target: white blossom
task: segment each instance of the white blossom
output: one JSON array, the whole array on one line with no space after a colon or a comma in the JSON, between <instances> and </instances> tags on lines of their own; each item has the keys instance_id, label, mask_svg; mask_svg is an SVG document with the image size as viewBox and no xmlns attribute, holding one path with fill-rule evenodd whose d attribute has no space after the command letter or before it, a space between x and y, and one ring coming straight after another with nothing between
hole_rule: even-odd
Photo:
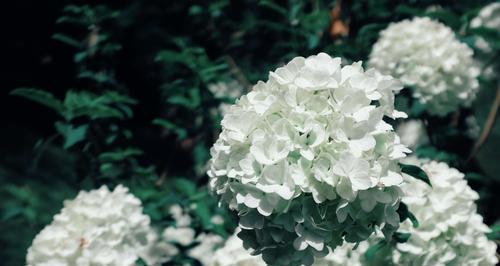
<instances>
[{"instance_id":1,"label":"white blossom","mask_svg":"<svg viewBox=\"0 0 500 266\"><path fill-rule=\"evenodd\" d=\"M432 187L419 180L409 178L403 189L406 196L402 199L408 206L409 210L414 214L419 222L419 228L414 228L408 220L401 225L400 231L412 233L408 242L397 244L392 260L396 265L404 265L413 264L425 266L438 265L495 265L498 261L495 255L496 249L496 243L487 240L485 233L489 231L488 227L483 223L482 218L476 211L476 204L473 202L479 198L478 194L468 186L463 174L443 163L432 161L421 166L429 176Z\"/></svg>"},{"instance_id":2,"label":"white blossom","mask_svg":"<svg viewBox=\"0 0 500 266\"><path fill-rule=\"evenodd\" d=\"M402 123L397 127L396 131L401 140L401 143L405 145L411 149L415 149L415 148L423 145L428 144L429 140L427 134L424 123L420 120L415 120L411 119L413 120L408 120Z\"/></svg>"},{"instance_id":3,"label":"white blossom","mask_svg":"<svg viewBox=\"0 0 500 266\"><path fill-rule=\"evenodd\" d=\"M175 204L169 207L169 211L175 223L165 228L161 235L157 234L151 235L148 247L144 249L141 258L146 262L148 266L158 266L163 263L175 260L175 256L185 256L197 260L203 265L208 265L215 251L223 242L222 237L211 233L201 233L197 234L195 229L193 228L192 219L187 209L177 204ZM192 204L191 208L197 207ZM223 219L220 216L216 219Z\"/></svg>"},{"instance_id":4,"label":"white blossom","mask_svg":"<svg viewBox=\"0 0 500 266\"><path fill-rule=\"evenodd\" d=\"M232 106L222 120L222 132L211 150L210 171L210 188L229 208L238 212L241 227L245 230L240 234L269 263L286 265L311 264L315 257L325 256L330 248L340 245L344 239L349 242L358 242L366 239L374 230L373 221L377 221L375 226L386 226L386 230L395 230L400 222L396 212L401 195L399 187L403 179L397 162L409 151L399 140L392 127L383 120L384 115L393 119L407 115L394 109L394 93L402 88L399 82L391 77L382 75L374 70L364 71L360 62L342 67L340 58L332 58L324 53L306 58L298 57L270 74L267 82L258 82L250 93L243 96ZM361 201L376 203L372 205L366 203L361 207ZM325 215L326 210L334 215Z\"/></svg>"},{"instance_id":5,"label":"white blossom","mask_svg":"<svg viewBox=\"0 0 500 266\"><path fill-rule=\"evenodd\" d=\"M214 234L200 234L196 240L199 243L195 247L191 248L188 252L189 257L197 259L202 265L209 265L213 259L214 254L218 247L222 245L224 241L222 237Z\"/></svg>"},{"instance_id":6,"label":"white blossom","mask_svg":"<svg viewBox=\"0 0 500 266\"><path fill-rule=\"evenodd\" d=\"M114 265L118 266L129 265L134 265L144 247L148 244L148 235L151 231L149 217L143 214L140 200L128 192L127 188L119 185L111 192L106 186L87 192L82 190L75 199L65 201L63 209L54 217L53 221L36 236L27 254L27 264L32 266L39 265L63 265L67 266L74 265L83 266Z\"/></svg>"},{"instance_id":7,"label":"white blossom","mask_svg":"<svg viewBox=\"0 0 500 266\"><path fill-rule=\"evenodd\" d=\"M473 51L466 45L457 40L453 31L442 23L426 18L417 17L410 20L405 20L395 23L391 23L388 28L382 31L379 39L374 45L370 55L369 66L374 67L381 72L398 78L406 85L413 89L413 96L426 106L426 110L432 115L444 116L456 110L460 106L469 106L474 99L479 86L477 79L480 71L472 57Z\"/></svg>"},{"instance_id":8,"label":"white blossom","mask_svg":"<svg viewBox=\"0 0 500 266\"><path fill-rule=\"evenodd\" d=\"M481 9L476 17L471 21L470 26L471 29L484 28L495 31L500 34L500 2L495 2L485 6ZM480 36L476 36L474 44L475 47L478 51L478 56L479 60L482 64L482 72L483 76L489 79L493 79L497 76L499 65L497 62L492 61L492 58L494 58L494 50L491 46L489 42Z\"/></svg>"},{"instance_id":9,"label":"white blossom","mask_svg":"<svg viewBox=\"0 0 500 266\"><path fill-rule=\"evenodd\" d=\"M500 2L494 2L483 7L475 18L471 20L470 25L471 28L479 28L481 27L490 29L500 31ZM480 37L476 39L475 46L483 52L488 54L492 50L489 44L482 38Z\"/></svg>"},{"instance_id":10,"label":"white blossom","mask_svg":"<svg viewBox=\"0 0 500 266\"><path fill-rule=\"evenodd\" d=\"M155 230L151 229L150 233L147 236L148 241L147 242L148 244L141 250L140 255L141 259L149 266L159 266L166 262L171 261L173 257L179 253L179 249L174 245L168 242L163 240L161 237Z\"/></svg>"}]
</instances>

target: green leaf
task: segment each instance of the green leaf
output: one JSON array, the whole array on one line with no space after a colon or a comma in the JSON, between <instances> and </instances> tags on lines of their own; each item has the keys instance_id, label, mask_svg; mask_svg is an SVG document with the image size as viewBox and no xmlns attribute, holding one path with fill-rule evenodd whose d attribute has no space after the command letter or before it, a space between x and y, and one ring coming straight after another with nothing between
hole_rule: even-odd
<instances>
[{"instance_id":1,"label":"green leaf","mask_svg":"<svg viewBox=\"0 0 500 266\"><path fill-rule=\"evenodd\" d=\"M423 171L420 167L413 165L409 165L400 163L401 170L402 172L415 178L423 181L432 187L432 185L427 174L426 174L424 170Z\"/></svg>"},{"instance_id":2,"label":"green leaf","mask_svg":"<svg viewBox=\"0 0 500 266\"><path fill-rule=\"evenodd\" d=\"M374 245L370 246L364 255L367 261L371 261L374 260L376 253L385 246L387 245L387 241L383 240L381 240Z\"/></svg>"},{"instance_id":3,"label":"green leaf","mask_svg":"<svg viewBox=\"0 0 500 266\"><path fill-rule=\"evenodd\" d=\"M278 13L284 16L287 16L288 14L287 9L284 8L275 3L273 3L273 1L266 0L262 0L257 3L261 6L266 7L277 12Z\"/></svg>"},{"instance_id":4,"label":"green leaf","mask_svg":"<svg viewBox=\"0 0 500 266\"><path fill-rule=\"evenodd\" d=\"M398 243L406 243L409 239L411 237L411 233L409 233L395 232L393 236L393 240L394 240Z\"/></svg>"},{"instance_id":5,"label":"green leaf","mask_svg":"<svg viewBox=\"0 0 500 266\"><path fill-rule=\"evenodd\" d=\"M200 200L200 201L195 202L196 206L194 210L195 213L198 217L199 218L202 225L205 229L209 229L213 227L211 222L211 218L212 216L210 210L207 205L206 202Z\"/></svg>"},{"instance_id":6,"label":"green leaf","mask_svg":"<svg viewBox=\"0 0 500 266\"><path fill-rule=\"evenodd\" d=\"M88 126L89 125L82 125L75 128L74 129L73 125L60 122L55 122L55 126L58 132L63 136L65 141L64 142L63 149L67 149L71 147L77 143L85 139L86 134Z\"/></svg>"},{"instance_id":7,"label":"green leaf","mask_svg":"<svg viewBox=\"0 0 500 266\"><path fill-rule=\"evenodd\" d=\"M64 110L63 105L61 101L57 99L50 93L42 90L31 88L18 88L9 93L11 94L9 95L14 95L23 97L29 99L38 103L46 106L60 113Z\"/></svg>"},{"instance_id":8,"label":"green leaf","mask_svg":"<svg viewBox=\"0 0 500 266\"><path fill-rule=\"evenodd\" d=\"M102 153L99 156L99 160L104 161L111 161L115 162L117 161L121 161L129 157L137 156L143 154L141 150L133 148L127 148L125 149L119 149L112 152L108 152Z\"/></svg>"},{"instance_id":9,"label":"green leaf","mask_svg":"<svg viewBox=\"0 0 500 266\"><path fill-rule=\"evenodd\" d=\"M177 178L174 183L174 185L176 189L177 190L186 196L190 197L195 195L196 193L196 184L193 182L187 179L183 178Z\"/></svg>"},{"instance_id":10,"label":"green leaf","mask_svg":"<svg viewBox=\"0 0 500 266\"><path fill-rule=\"evenodd\" d=\"M57 33L59 34L56 34L52 35L52 39L62 42L69 45L77 48L81 48L81 43L78 41L66 35Z\"/></svg>"},{"instance_id":11,"label":"green leaf","mask_svg":"<svg viewBox=\"0 0 500 266\"><path fill-rule=\"evenodd\" d=\"M177 135L179 139L184 139L187 137L187 133L186 129L180 127L171 122L168 121L164 119L157 118L152 121L153 124L156 125L160 126L164 128L172 131Z\"/></svg>"},{"instance_id":12,"label":"green leaf","mask_svg":"<svg viewBox=\"0 0 500 266\"><path fill-rule=\"evenodd\" d=\"M417 219L414 215L414 214L410 212L406 204L402 202L401 202L397 211L398 215L400 216L400 220L401 222L409 218L412 223L413 227L417 228L419 227L419 223Z\"/></svg>"},{"instance_id":13,"label":"green leaf","mask_svg":"<svg viewBox=\"0 0 500 266\"><path fill-rule=\"evenodd\" d=\"M492 225L490 228L491 231L487 233L486 234L488 238L488 239L493 240L500 240L500 224L494 224L496 225Z\"/></svg>"}]
</instances>

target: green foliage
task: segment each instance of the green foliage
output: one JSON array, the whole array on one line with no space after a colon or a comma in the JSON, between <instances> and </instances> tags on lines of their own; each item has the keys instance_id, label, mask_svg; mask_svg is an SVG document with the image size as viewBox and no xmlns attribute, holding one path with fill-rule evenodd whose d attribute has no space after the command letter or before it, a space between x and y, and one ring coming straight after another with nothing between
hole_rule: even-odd
<instances>
[{"instance_id":1,"label":"green foliage","mask_svg":"<svg viewBox=\"0 0 500 266\"><path fill-rule=\"evenodd\" d=\"M499 36L490 30L482 28L470 29L470 21L487 1L392 1L388 0L342 1L339 18L349 30L343 35L331 35L331 12L337 1L216 0L212 1L105 1L100 4L79 5L77 1L59 2L59 19L47 17L53 31L40 37L35 30L25 34L48 47L57 47L55 79L48 77L42 82L24 81L12 87L11 95L22 97L45 107L57 116L44 126L37 122L37 113L28 121L19 119L12 135L18 135L19 145L15 153L5 153L0 162L0 198L3 203L0 209L0 246L8 248L0 252L5 265L23 265L26 250L35 234L48 223L61 207L64 199L74 197L79 190L95 188L103 184L111 186L122 183L143 201L145 213L150 215L155 226L163 227L173 222L168 212L169 206L179 204L190 210L197 232L214 232L226 237L237 226L232 216L219 208L207 190L206 164L210 157L209 148L217 137L222 116L218 108L223 103L234 103L234 96L218 97L208 88L218 82L233 84L243 93L259 80L265 79L269 72L295 56L306 56L323 51L343 58L344 62L365 61L380 33L389 23L414 16L426 16L439 20L454 29L459 39L472 47L478 37L485 38L496 54L489 59L492 65L498 62ZM483 127L498 83L483 78L481 93L473 106L449 117L439 118L425 116L424 106L412 98L407 88L396 97L397 106L412 117L424 120L431 144L417 148L414 152L418 157L443 161L465 173L470 183L480 193L479 210L490 224L500 218L495 211L498 199L498 157L499 123L495 124L488 139L474 158L468 158L474 139L465 134L467 127L465 118L472 113ZM369 249L364 256L376 266L379 255L390 251L390 245L407 240L409 236L398 232L387 242L381 242ZM402 171L429 184L429 178L416 166L402 165ZM398 212L402 220L409 219L416 228L419 223L406 205L401 204ZM170 264L178 265L199 263L180 255ZM224 218L224 225L213 224L210 219L217 214ZM497 239L498 231L495 226L490 236ZM9 143L12 137L7 135L2 142ZM59 77L58 71L73 74ZM40 111L34 107L26 112Z\"/></svg>"},{"instance_id":2,"label":"green foliage","mask_svg":"<svg viewBox=\"0 0 500 266\"><path fill-rule=\"evenodd\" d=\"M404 173L411 176L415 178L423 181L432 187L432 185L427 174L426 174L424 170L423 170L419 167L414 165L410 165L401 163L398 165L400 165L402 173Z\"/></svg>"}]
</instances>

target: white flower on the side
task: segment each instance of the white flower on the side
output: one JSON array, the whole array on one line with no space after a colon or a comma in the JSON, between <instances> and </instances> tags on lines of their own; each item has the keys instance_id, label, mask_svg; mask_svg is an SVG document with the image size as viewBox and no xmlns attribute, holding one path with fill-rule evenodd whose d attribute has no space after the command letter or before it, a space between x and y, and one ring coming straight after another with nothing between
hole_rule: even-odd
<instances>
[{"instance_id":1,"label":"white flower on the side","mask_svg":"<svg viewBox=\"0 0 500 266\"><path fill-rule=\"evenodd\" d=\"M402 200L407 204L409 209L416 217L420 224L419 228L414 228L409 221L404 222L399 230L403 232L410 232L411 236L408 242L398 244L393 254L392 261L397 265L420 265L424 266L443 265L495 265L499 261L496 257L496 245L493 241L489 241L485 235L489 230L482 220L481 216L477 214L475 201L479 198L478 194L469 187L462 173L444 163L432 162L423 164L422 168L426 171L432 184L432 187L421 181L408 176L407 182L403 187L406 196Z\"/></svg>"},{"instance_id":2,"label":"white flower on the side","mask_svg":"<svg viewBox=\"0 0 500 266\"><path fill-rule=\"evenodd\" d=\"M395 230L400 222L396 212L401 196L399 187L403 179L397 162L411 151L402 144L391 126L383 120L385 116L394 119L407 115L394 109L394 93L402 89L402 84L391 77L383 75L374 70L364 71L360 62L342 66L339 58L332 58L324 53L306 58L298 57L270 74L267 82L258 82L249 93L241 97L235 105L231 106L222 121L222 132L211 150L210 171L210 189L231 209L237 211L243 231L241 235L269 263L281 265L311 264L315 257L325 256L329 249L342 243L344 237L349 242L359 242L366 239L378 226L385 226L387 230ZM335 215L317 215L317 211L323 212L327 210ZM366 235L358 232L362 227ZM295 238L293 243L285 239Z\"/></svg>"},{"instance_id":3,"label":"white flower on the side","mask_svg":"<svg viewBox=\"0 0 500 266\"><path fill-rule=\"evenodd\" d=\"M63 209L54 218L52 222L48 225L35 237L27 255L27 265L33 266L40 265L74 265L113 266L134 265L142 250L147 246L148 236L151 232L149 217L143 214L140 200L128 192L127 188L119 185L111 192L106 186L87 192L82 190L75 199L65 201Z\"/></svg>"},{"instance_id":4,"label":"white flower on the side","mask_svg":"<svg viewBox=\"0 0 500 266\"><path fill-rule=\"evenodd\" d=\"M494 2L483 7L475 18L471 20L470 25L471 28L479 28L481 27L490 29L500 31L500 2ZM491 48L489 44L482 38L480 37L476 39L475 46L483 52L487 53L491 52Z\"/></svg>"},{"instance_id":5,"label":"white flower on the side","mask_svg":"<svg viewBox=\"0 0 500 266\"><path fill-rule=\"evenodd\" d=\"M484 28L496 31L498 33L500 33L500 2L495 2L485 6L481 9L476 17L471 21L470 26L471 29ZM491 60L494 56L494 49L492 49L491 44L481 36L476 36L474 44L475 48L479 51L478 55L479 59L482 63L483 67L483 76L489 79L493 79L496 78L500 64Z\"/></svg>"},{"instance_id":6,"label":"white flower on the side","mask_svg":"<svg viewBox=\"0 0 500 266\"><path fill-rule=\"evenodd\" d=\"M191 248L188 252L189 257L197 259L202 265L209 265L213 259L214 254L217 249L223 244L224 240L223 238L217 235L213 234L200 234L196 240L199 243L195 247Z\"/></svg>"},{"instance_id":7,"label":"white flower on the side","mask_svg":"<svg viewBox=\"0 0 500 266\"><path fill-rule=\"evenodd\" d=\"M415 120L411 119L413 120L408 120L402 123L397 127L396 131L399 137L400 137L401 143L405 145L411 149L414 149L420 146L427 144L429 141L425 127L424 123L420 120Z\"/></svg>"},{"instance_id":8,"label":"white flower on the side","mask_svg":"<svg viewBox=\"0 0 500 266\"><path fill-rule=\"evenodd\" d=\"M406 85L413 89L413 96L426 106L426 110L431 114L439 116L444 116L456 110L461 106L469 106L475 98L479 85L477 78L481 71L473 59L473 51L465 44L457 40L453 31L443 24L425 17L417 17L410 20L405 20L395 23L391 23L388 28L381 32L379 40L374 44L368 64L385 74L391 75L399 79Z\"/></svg>"}]
</instances>

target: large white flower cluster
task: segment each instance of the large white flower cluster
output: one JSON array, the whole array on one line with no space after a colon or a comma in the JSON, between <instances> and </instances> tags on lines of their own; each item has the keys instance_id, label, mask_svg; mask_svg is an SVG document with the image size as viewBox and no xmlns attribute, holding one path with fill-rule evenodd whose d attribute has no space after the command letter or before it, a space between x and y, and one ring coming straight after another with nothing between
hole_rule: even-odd
<instances>
[{"instance_id":1,"label":"large white flower cluster","mask_svg":"<svg viewBox=\"0 0 500 266\"><path fill-rule=\"evenodd\" d=\"M472 57L473 51L466 45L460 42L455 38L454 33L450 28L439 22L426 18L414 18L412 19L390 24L388 28L382 31L379 39L374 45L370 56L369 65L386 74L394 76L413 89L413 95L422 103L426 105L426 110L432 115L444 116L454 111L460 106L468 106L474 98L479 87L477 77L480 71Z\"/></svg>"},{"instance_id":2,"label":"large white flower cluster","mask_svg":"<svg viewBox=\"0 0 500 266\"><path fill-rule=\"evenodd\" d=\"M403 202L407 204L409 209L418 219L420 226L415 229L408 220L401 225L400 231L409 232L411 236L408 242L397 244L392 260L396 265L420 265L424 266L439 265L495 265L498 261L495 255L496 249L496 244L486 238L485 233L489 231L488 227L483 223L482 218L476 211L476 206L474 201L478 199L478 194L468 186L463 174L454 168L450 168L447 164L432 161L421 166L429 175L432 187L419 180L409 178L403 187L405 194Z\"/></svg>"},{"instance_id":3,"label":"large white flower cluster","mask_svg":"<svg viewBox=\"0 0 500 266\"><path fill-rule=\"evenodd\" d=\"M52 223L47 226L35 237L27 255L27 265L34 266L71 266L75 265L82 266L115 266L134 265L140 253L147 244L147 236L151 232L149 217L143 214L140 200L128 192L127 188L120 185L111 192L106 186L87 192L82 190L75 199L64 202L64 207L59 214L55 215Z\"/></svg>"},{"instance_id":4,"label":"large white flower cluster","mask_svg":"<svg viewBox=\"0 0 500 266\"><path fill-rule=\"evenodd\" d=\"M235 234L228 238L223 247L217 250L211 262L211 263L206 266L263 266L267 265L263 260L261 255L252 256L250 251L245 249L242 240L240 239ZM313 265L316 266L343 266L347 265L352 266L360 266L364 260L363 255L368 248L368 242L365 241L360 243L358 247L354 250L353 248L353 244L346 244L337 248L326 256L315 261Z\"/></svg>"},{"instance_id":5,"label":"large white flower cluster","mask_svg":"<svg viewBox=\"0 0 500 266\"><path fill-rule=\"evenodd\" d=\"M328 54L321 53L307 58L298 57L270 74L268 82L259 82L251 91L232 106L222 121L222 132L211 150L212 157L209 172L211 190L231 209L237 211L243 231L239 234L247 245L263 256L267 263L281 265L312 264L315 257L326 256L329 247L333 249L344 241L355 243L367 239L374 231L376 226L382 226L386 232L394 231L400 225L397 210L401 196L399 185L402 181L398 160L410 151L399 140L392 127L383 120L384 116L392 118L405 117L404 113L394 110L394 93L402 88L399 82L391 77L382 75L374 70L364 71L360 62L342 67L340 58L331 58Z\"/></svg>"}]
</instances>

